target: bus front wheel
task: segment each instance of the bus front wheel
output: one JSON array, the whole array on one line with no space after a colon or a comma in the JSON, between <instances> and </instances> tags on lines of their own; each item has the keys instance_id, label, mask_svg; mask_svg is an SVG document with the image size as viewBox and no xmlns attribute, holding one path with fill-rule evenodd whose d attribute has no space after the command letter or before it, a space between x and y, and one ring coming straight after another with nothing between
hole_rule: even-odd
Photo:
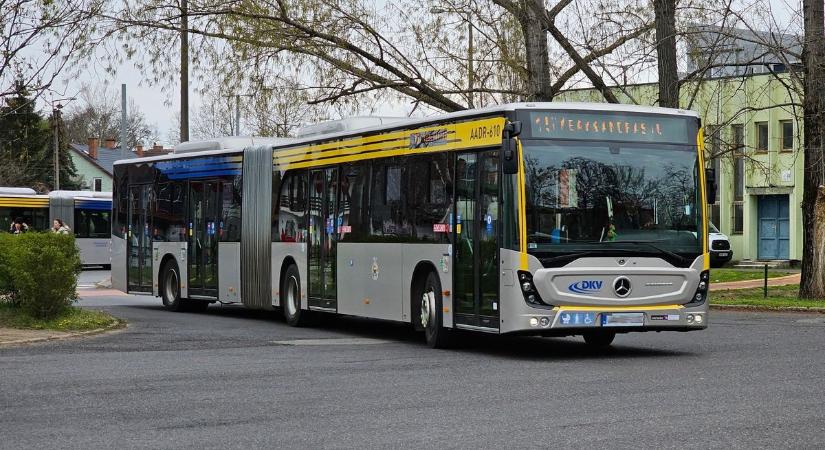
<instances>
[{"instance_id":1,"label":"bus front wheel","mask_svg":"<svg viewBox=\"0 0 825 450\"><path fill-rule=\"evenodd\" d=\"M616 332L608 332L600 331L598 332L593 332L587 333L583 335L584 340L587 345L594 348L602 348L607 347L611 345L616 335Z\"/></svg>"},{"instance_id":2,"label":"bus front wheel","mask_svg":"<svg viewBox=\"0 0 825 450\"><path fill-rule=\"evenodd\" d=\"M424 330L427 345L432 348L447 348L449 341L449 331L442 326L443 309L441 288L440 281L436 273L430 272L426 277L419 291L418 289L420 306L418 309L419 315L418 319L421 326Z\"/></svg>"},{"instance_id":3,"label":"bus front wheel","mask_svg":"<svg viewBox=\"0 0 825 450\"><path fill-rule=\"evenodd\" d=\"M161 294L164 307L168 310L178 312L183 311L185 306L185 300L180 298L180 279L178 265L173 261L169 261L164 265L161 274L162 285Z\"/></svg>"},{"instance_id":4,"label":"bus front wheel","mask_svg":"<svg viewBox=\"0 0 825 450\"><path fill-rule=\"evenodd\" d=\"M288 324L292 326L303 326L307 324L309 312L301 309L300 275L296 265L292 264L287 269L281 282L281 289L280 296L285 319Z\"/></svg>"}]
</instances>

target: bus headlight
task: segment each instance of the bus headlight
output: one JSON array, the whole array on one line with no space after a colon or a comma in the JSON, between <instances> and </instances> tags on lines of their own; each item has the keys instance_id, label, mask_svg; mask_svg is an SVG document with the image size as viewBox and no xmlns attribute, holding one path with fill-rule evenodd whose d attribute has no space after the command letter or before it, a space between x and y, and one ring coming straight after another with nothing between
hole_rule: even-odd
<instances>
[{"instance_id":1,"label":"bus headlight","mask_svg":"<svg viewBox=\"0 0 825 450\"><path fill-rule=\"evenodd\" d=\"M708 296L709 282L709 271L702 271L700 274L700 280L696 291L693 296L688 303L684 305L688 307L698 306L702 304L706 301Z\"/></svg>"},{"instance_id":2,"label":"bus headlight","mask_svg":"<svg viewBox=\"0 0 825 450\"><path fill-rule=\"evenodd\" d=\"M524 271L517 271L518 278L525 301L529 304L534 305L546 306L547 304L543 300L537 290L530 272Z\"/></svg>"}]
</instances>

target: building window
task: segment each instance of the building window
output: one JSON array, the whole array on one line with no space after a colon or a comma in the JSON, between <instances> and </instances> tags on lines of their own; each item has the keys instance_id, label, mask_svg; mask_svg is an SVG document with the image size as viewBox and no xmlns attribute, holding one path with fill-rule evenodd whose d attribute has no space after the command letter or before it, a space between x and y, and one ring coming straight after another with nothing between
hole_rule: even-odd
<instances>
[{"instance_id":1,"label":"building window","mask_svg":"<svg viewBox=\"0 0 825 450\"><path fill-rule=\"evenodd\" d=\"M793 122L789 120L787 121L782 121L780 122L782 133L782 141L781 150L786 151L791 151L793 148Z\"/></svg>"},{"instance_id":2,"label":"building window","mask_svg":"<svg viewBox=\"0 0 825 450\"><path fill-rule=\"evenodd\" d=\"M97 192L101 192L102 190L102 178L97 177L93 179L93 191Z\"/></svg>"},{"instance_id":3,"label":"building window","mask_svg":"<svg viewBox=\"0 0 825 450\"><path fill-rule=\"evenodd\" d=\"M708 145L709 143L710 153L709 157L712 158L721 153L721 132L722 128L717 125L708 125L707 129L708 133L707 140L709 140Z\"/></svg>"},{"instance_id":4,"label":"building window","mask_svg":"<svg viewBox=\"0 0 825 450\"><path fill-rule=\"evenodd\" d=\"M717 226L717 228L721 228L720 215L720 201L719 194L718 192L714 203L709 205L709 214L711 222ZM710 167L713 168L716 177L716 181L717 185L721 184L720 181L721 177L720 164L720 157L715 157L710 162Z\"/></svg>"},{"instance_id":5,"label":"building window","mask_svg":"<svg viewBox=\"0 0 825 450\"><path fill-rule=\"evenodd\" d=\"M744 192L745 182L744 178L745 160L744 156L740 153L734 155L733 179L734 187L734 201L742 202Z\"/></svg>"},{"instance_id":6,"label":"building window","mask_svg":"<svg viewBox=\"0 0 825 450\"><path fill-rule=\"evenodd\" d=\"M735 202L732 209L733 213L733 221L732 234L741 234L743 231L743 204L740 202Z\"/></svg>"},{"instance_id":7,"label":"building window","mask_svg":"<svg viewBox=\"0 0 825 450\"><path fill-rule=\"evenodd\" d=\"M744 126L741 124L736 124L731 126L732 142L734 153L742 153L744 146Z\"/></svg>"},{"instance_id":8,"label":"building window","mask_svg":"<svg viewBox=\"0 0 825 450\"><path fill-rule=\"evenodd\" d=\"M768 124L765 122L758 122L755 124L756 128L756 150L759 152L768 152Z\"/></svg>"}]
</instances>

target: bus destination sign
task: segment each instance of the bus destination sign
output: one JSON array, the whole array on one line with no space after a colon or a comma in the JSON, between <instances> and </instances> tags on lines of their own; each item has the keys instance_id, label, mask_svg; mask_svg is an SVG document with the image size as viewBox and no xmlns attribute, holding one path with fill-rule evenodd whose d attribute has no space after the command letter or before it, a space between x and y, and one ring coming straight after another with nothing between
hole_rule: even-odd
<instances>
[{"instance_id":1,"label":"bus destination sign","mask_svg":"<svg viewBox=\"0 0 825 450\"><path fill-rule=\"evenodd\" d=\"M690 121L684 118L661 116L618 114L613 113L607 114L559 111L530 112L531 132L533 138L577 139L610 141L692 143L689 130Z\"/></svg>"}]
</instances>

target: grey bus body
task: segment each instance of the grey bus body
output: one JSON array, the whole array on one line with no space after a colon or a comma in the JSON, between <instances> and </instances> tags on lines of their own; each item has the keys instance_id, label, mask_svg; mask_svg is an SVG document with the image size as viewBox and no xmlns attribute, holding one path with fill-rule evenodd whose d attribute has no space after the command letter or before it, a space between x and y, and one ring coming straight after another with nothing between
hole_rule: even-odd
<instances>
[{"instance_id":1,"label":"grey bus body","mask_svg":"<svg viewBox=\"0 0 825 450\"><path fill-rule=\"evenodd\" d=\"M586 202L570 193L566 206L531 204L538 218L535 232L523 238L514 235L525 213L519 209L517 175L504 172L502 147L453 149L445 159L452 170L448 218L431 225L440 232L432 241L402 242L396 236L410 232L403 226L390 227L382 235L363 242L348 240L350 229L343 192L343 180L359 180L358 163L322 163L303 169L279 171L272 158L299 146L497 116L509 123L528 121L528 112L557 110L584 113L614 113L687 119L698 133L698 117L692 112L619 105L537 103L513 104L369 128L237 148L210 148L180 154L115 162L112 244L112 286L125 292L178 298L194 303L212 302L239 303L254 309L287 308L286 276L295 267L299 281L297 305L300 311L334 313L411 323L427 329L422 312L437 305L438 327L497 333L522 333L554 335L663 330L690 331L707 327L707 266L706 219L703 214L699 168L688 182L696 191L680 200L684 205L653 206L654 220L625 233L619 224L625 217L614 217L613 199L606 199L608 219L594 239L581 244L585 250L557 252L564 245L575 245L565 221L576 225L584 221L570 204ZM424 280L438 287L438 303L429 303L418 288ZM604 155L631 154L637 149L618 138ZM695 251L660 249L676 240L695 244ZM682 220L673 230L661 228L657 218L670 214L672 221ZM553 170L577 181L586 168ZM644 155L655 155L655 141L638 143ZM293 181L304 204L292 210ZM518 144L528 152L532 135L524 132ZM614 203L629 217L633 211L617 198ZM698 163L695 141L691 150L679 149ZM474 171L463 186L458 170ZM385 197L390 175L382 165ZM659 239L621 240L637 234ZM590 214L603 214L601 200ZM383 160L373 159L370 176ZM404 181L416 176L407 170ZM368 223L371 231L382 224Z\"/></svg>"}]
</instances>

